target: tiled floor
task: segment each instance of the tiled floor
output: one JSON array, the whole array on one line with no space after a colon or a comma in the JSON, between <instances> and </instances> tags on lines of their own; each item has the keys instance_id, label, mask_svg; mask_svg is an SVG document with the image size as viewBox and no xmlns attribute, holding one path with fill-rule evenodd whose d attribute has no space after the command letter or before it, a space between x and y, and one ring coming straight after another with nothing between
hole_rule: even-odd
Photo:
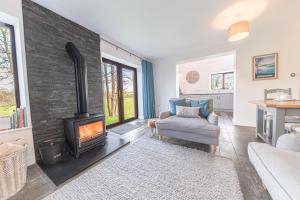
<instances>
[{"instance_id":1,"label":"tiled floor","mask_svg":"<svg viewBox=\"0 0 300 200\"><path fill-rule=\"evenodd\" d=\"M27 182L24 188L9 200L30 200L41 199L51 193L56 189L56 187L46 175L39 167L38 165L33 165L28 168L27 181Z\"/></svg>"},{"instance_id":2,"label":"tiled floor","mask_svg":"<svg viewBox=\"0 0 300 200\"><path fill-rule=\"evenodd\" d=\"M219 122L221 129L220 144L217 153L218 155L231 158L235 164L238 174L243 194L246 200L270 200L271 198L268 193L264 188L259 177L249 161L247 153L247 146L249 142L258 141L255 137L255 129L248 127L232 126L232 117L222 112ZM40 199L53 192L57 188L48 178L36 164L28 168L28 181L25 187L16 195L10 199L31 200ZM151 131L145 126L139 128L121 136L122 137L133 141L145 134L152 135ZM199 144L196 143L173 139L167 139L164 141L172 143L202 150L209 151L208 146Z\"/></svg>"},{"instance_id":3,"label":"tiled floor","mask_svg":"<svg viewBox=\"0 0 300 200\"><path fill-rule=\"evenodd\" d=\"M255 128L248 127L234 126L232 124L232 118L229 116L223 114L220 120L221 131L220 144L220 149L218 153L222 155L230 157L235 163L239 178L241 186L245 199L250 200L259 200L272 199L267 191L263 186L261 181L254 168L250 162L248 157L247 148L249 142L261 142L261 140L255 137Z\"/></svg>"}]
</instances>

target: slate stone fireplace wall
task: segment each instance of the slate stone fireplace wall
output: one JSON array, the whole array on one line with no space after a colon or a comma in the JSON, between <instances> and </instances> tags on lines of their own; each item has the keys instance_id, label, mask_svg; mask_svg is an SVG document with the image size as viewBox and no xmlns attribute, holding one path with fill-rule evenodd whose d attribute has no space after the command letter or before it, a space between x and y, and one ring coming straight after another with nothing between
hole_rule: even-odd
<instances>
[{"instance_id":1,"label":"slate stone fireplace wall","mask_svg":"<svg viewBox=\"0 0 300 200\"><path fill-rule=\"evenodd\" d=\"M29 0L23 0L23 11L25 38L28 80L33 131L33 135L37 158L39 159L37 148L39 143L48 139L64 136L63 118L73 117L75 112L77 112L76 101L75 79L73 62L69 57L65 49L65 44L70 41L76 45L85 58L88 68L88 83L89 111L91 114L96 113L103 113L102 83L101 74L100 45L100 39L99 35L37 4Z\"/></svg>"}]
</instances>

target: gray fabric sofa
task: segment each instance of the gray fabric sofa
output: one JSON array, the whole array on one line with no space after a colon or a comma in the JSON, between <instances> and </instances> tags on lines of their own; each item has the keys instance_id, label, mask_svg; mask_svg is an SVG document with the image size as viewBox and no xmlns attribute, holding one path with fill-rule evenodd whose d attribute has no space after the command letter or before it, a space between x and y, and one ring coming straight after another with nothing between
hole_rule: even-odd
<instances>
[{"instance_id":1,"label":"gray fabric sofa","mask_svg":"<svg viewBox=\"0 0 300 200\"><path fill-rule=\"evenodd\" d=\"M275 147L265 143L261 143L253 142L248 144L248 152L249 158L254 167L261 178L264 185L265 185L273 200L296 200L300 199L300 134L285 134L280 136Z\"/></svg>"},{"instance_id":2,"label":"gray fabric sofa","mask_svg":"<svg viewBox=\"0 0 300 200\"><path fill-rule=\"evenodd\" d=\"M206 144L211 145L211 149L212 153L215 153L216 147L219 143L219 139L220 129L218 125L218 117L213 111L213 104L212 99L209 99L209 111L210 113L207 119L201 118L188 118L173 116L171 116L169 111L165 112L161 112L159 118L160 118L156 123L157 131L161 139L163 136L174 138Z\"/></svg>"}]
</instances>

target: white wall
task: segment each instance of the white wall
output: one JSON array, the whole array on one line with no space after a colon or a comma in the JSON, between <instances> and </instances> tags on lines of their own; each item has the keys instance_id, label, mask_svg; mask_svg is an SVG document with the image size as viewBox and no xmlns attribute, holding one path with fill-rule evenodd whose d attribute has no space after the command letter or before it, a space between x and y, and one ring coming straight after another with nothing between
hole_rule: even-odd
<instances>
[{"instance_id":1,"label":"white wall","mask_svg":"<svg viewBox=\"0 0 300 200\"><path fill-rule=\"evenodd\" d=\"M195 61L191 61L182 63L177 65L177 80L180 88L183 94L206 94L216 92L211 90L211 74L215 73L230 72L235 72L235 54L231 53L227 55L214 56L210 58L206 58ZM197 71L200 76L199 80L195 83L191 84L186 81L186 76L189 71ZM232 92L231 90L226 90L226 92ZM223 89L222 92L225 92Z\"/></svg>"},{"instance_id":2,"label":"white wall","mask_svg":"<svg viewBox=\"0 0 300 200\"><path fill-rule=\"evenodd\" d=\"M130 55L129 53L117 48L114 46L102 40L101 41L101 46L100 44L101 52L101 56L108 59L133 67L137 69L137 79L138 107L138 118L142 119L144 118L143 111L143 105L142 84L142 71L141 60L135 56L134 55ZM119 47L119 44L115 44L118 45Z\"/></svg>"},{"instance_id":3,"label":"white wall","mask_svg":"<svg viewBox=\"0 0 300 200\"><path fill-rule=\"evenodd\" d=\"M190 53L155 60L155 72L156 106L159 111L168 109L168 99L176 96L176 64L186 60L195 59L224 52L236 51L236 96L234 108L234 121L236 125L251 126L255 126L255 106L249 103L250 100L263 99L263 90L266 88L292 88L293 98L299 98L300 76L300 25L299 21L300 15L299 8L300 4L299 1L293 1L293 4L286 4L283 10L281 4L275 5L268 9L254 21L250 23L251 27L250 32L250 36L244 40L233 43L225 42L221 45L213 47L201 48ZM274 52L279 52L279 79L275 80L261 81L252 81L252 56L262 54L271 53ZM288 77L293 72L297 74L295 78Z\"/></svg>"},{"instance_id":4,"label":"white wall","mask_svg":"<svg viewBox=\"0 0 300 200\"><path fill-rule=\"evenodd\" d=\"M5 0L0 0L0 21L13 25L15 30L16 45L19 82L20 95L21 105L27 107L28 115L28 126L30 127L16 130L11 130L0 132L0 143L14 140L19 138L23 138L28 144L27 159L27 164L30 165L35 163L35 158L33 142L31 123L30 110L29 98L28 91L27 76L26 59L24 37L23 21L22 6L22 0L15 0L11 1Z\"/></svg>"}]
</instances>

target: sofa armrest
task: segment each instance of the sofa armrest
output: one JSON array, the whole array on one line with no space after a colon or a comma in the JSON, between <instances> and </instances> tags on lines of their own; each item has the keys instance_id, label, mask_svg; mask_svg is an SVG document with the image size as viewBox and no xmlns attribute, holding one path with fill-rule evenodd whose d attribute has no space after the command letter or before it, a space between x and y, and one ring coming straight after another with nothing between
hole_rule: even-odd
<instances>
[{"instance_id":1,"label":"sofa armrest","mask_svg":"<svg viewBox=\"0 0 300 200\"><path fill-rule=\"evenodd\" d=\"M209 123L214 125L218 125L218 115L213 112L212 112L208 115L207 119Z\"/></svg>"},{"instance_id":2,"label":"sofa armrest","mask_svg":"<svg viewBox=\"0 0 300 200\"><path fill-rule=\"evenodd\" d=\"M164 119L170 117L170 112L168 111L164 111L166 112L160 112L159 117L159 119Z\"/></svg>"},{"instance_id":3,"label":"sofa armrest","mask_svg":"<svg viewBox=\"0 0 300 200\"><path fill-rule=\"evenodd\" d=\"M287 150L291 151L300 152L300 135L299 133L294 134L292 133L290 134L285 134L279 137L276 144L276 148Z\"/></svg>"}]
</instances>

